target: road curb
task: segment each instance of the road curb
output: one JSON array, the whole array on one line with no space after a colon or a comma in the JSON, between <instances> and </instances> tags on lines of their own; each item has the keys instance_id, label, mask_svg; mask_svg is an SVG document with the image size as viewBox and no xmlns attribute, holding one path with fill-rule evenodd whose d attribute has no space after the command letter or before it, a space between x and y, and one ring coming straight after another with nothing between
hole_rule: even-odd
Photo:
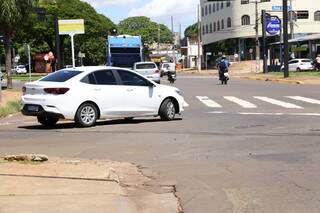
<instances>
[{"instance_id":1,"label":"road curb","mask_svg":"<svg viewBox=\"0 0 320 213\"><path fill-rule=\"evenodd\" d=\"M305 82L303 81L293 80L279 79L275 79L263 77L254 77L242 76L238 77L241 79L251 80L266 81L268 81L281 83L294 84L305 84Z\"/></svg>"}]
</instances>

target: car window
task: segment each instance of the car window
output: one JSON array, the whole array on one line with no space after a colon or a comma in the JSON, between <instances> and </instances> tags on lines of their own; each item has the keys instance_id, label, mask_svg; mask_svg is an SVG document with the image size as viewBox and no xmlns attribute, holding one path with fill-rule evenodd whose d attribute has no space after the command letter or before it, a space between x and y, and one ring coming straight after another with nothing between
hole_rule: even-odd
<instances>
[{"instance_id":1,"label":"car window","mask_svg":"<svg viewBox=\"0 0 320 213\"><path fill-rule=\"evenodd\" d=\"M304 60L301 61L303 62L311 63L311 60L306 59Z\"/></svg>"},{"instance_id":2,"label":"car window","mask_svg":"<svg viewBox=\"0 0 320 213\"><path fill-rule=\"evenodd\" d=\"M82 83L91 84L96 84L96 81L94 76L93 73L90 73L90 74L84 77L81 81Z\"/></svg>"},{"instance_id":3,"label":"car window","mask_svg":"<svg viewBox=\"0 0 320 213\"><path fill-rule=\"evenodd\" d=\"M121 79L122 83L122 85L133 86L148 86L149 84L149 82L147 80L140 76L134 73L128 71L122 70L117 70L118 73Z\"/></svg>"},{"instance_id":4,"label":"car window","mask_svg":"<svg viewBox=\"0 0 320 213\"><path fill-rule=\"evenodd\" d=\"M111 70L99 70L101 71L97 71L93 73L95 77L96 81L97 84L102 85L116 85L117 83L115 78Z\"/></svg>"},{"instance_id":5,"label":"car window","mask_svg":"<svg viewBox=\"0 0 320 213\"><path fill-rule=\"evenodd\" d=\"M289 64L293 64L298 63L298 60L292 60L294 61L290 61Z\"/></svg>"},{"instance_id":6,"label":"car window","mask_svg":"<svg viewBox=\"0 0 320 213\"><path fill-rule=\"evenodd\" d=\"M146 63L144 64L136 64L136 69L155 69L156 67L156 65L151 63Z\"/></svg>"},{"instance_id":7,"label":"car window","mask_svg":"<svg viewBox=\"0 0 320 213\"><path fill-rule=\"evenodd\" d=\"M58 71L47 76L40 80L41 81L58 82L65 82L77 75L81 73L81 71L67 70L60 70L62 71Z\"/></svg>"}]
</instances>

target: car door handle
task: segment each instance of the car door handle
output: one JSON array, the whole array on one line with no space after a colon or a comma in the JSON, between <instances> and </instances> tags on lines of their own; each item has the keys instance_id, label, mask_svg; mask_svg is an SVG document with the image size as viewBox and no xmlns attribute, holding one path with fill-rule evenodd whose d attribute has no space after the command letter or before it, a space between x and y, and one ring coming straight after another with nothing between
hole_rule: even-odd
<instances>
[{"instance_id":1,"label":"car door handle","mask_svg":"<svg viewBox=\"0 0 320 213\"><path fill-rule=\"evenodd\" d=\"M134 90L132 89L127 89L128 92L132 92Z\"/></svg>"}]
</instances>

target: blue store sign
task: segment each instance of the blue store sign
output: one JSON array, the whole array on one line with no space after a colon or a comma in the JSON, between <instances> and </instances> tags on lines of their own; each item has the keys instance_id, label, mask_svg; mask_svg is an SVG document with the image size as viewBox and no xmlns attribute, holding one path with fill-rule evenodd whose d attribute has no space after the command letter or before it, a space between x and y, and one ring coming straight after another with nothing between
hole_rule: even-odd
<instances>
[{"instance_id":1,"label":"blue store sign","mask_svg":"<svg viewBox=\"0 0 320 213\"><path fill-rule=\"evenodd\" d=\"M266 26L266 30L268 34L272 35L276 35L280 33L281 29L281 20L276 16L271 16L267 18Z\"/></svg>"}]
</instances>

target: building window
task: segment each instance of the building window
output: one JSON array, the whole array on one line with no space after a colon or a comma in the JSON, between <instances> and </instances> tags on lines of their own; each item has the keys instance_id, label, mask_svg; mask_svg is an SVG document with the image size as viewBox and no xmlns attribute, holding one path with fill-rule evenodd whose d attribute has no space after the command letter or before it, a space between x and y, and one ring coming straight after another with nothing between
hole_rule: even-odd
<instances>
[{"instance_id":1,"label":"building window","mask_svg":"<svg viewBox=\"0 0 320 213\"><path fill-rule=\"evenodd\" d=\"M320 11L316 11L314 14L314 20L316 21L320 21Z\"/></svg>"},{"instance_id":2,"label":"building window","mask_svg":"<svg viewBox=\"0 0 320 213\"><path fill-rule=\"evenodd\" d=\"M243 25L250 25L250 16L246 15L243 15L241 19L242 26Z\"/></svg>"},{"instance_id":3,"label":"building window","mask_svg":"<svg viewBox=\"0 0 320 213\"><path fill-rule=\"evenodd\" d=\"M218 20L217 25L217 31L220 31L220 22Z\"/></svg>"},{"instance_id":4,"label":"building window","mask_svg":"<svg viewBox=\"0 0 320 213\"><path fill-rule=\"evenodd\" d=\"M204 15L204 8L202 6L202 11L201 12L203 18Z\"/></svg>"},{"instance_id":5,"label":"building window","mask_svg":"<svg viewBox=\"0 0 320 213\"><path fill-rule=\"evenodd\" d=\"M213 4L212 7L212 11L215 12L215 4Z\"/></svg>"},{"instance_id":6,"label":"building window","mask_svg":"<svg viewBox=\"0 0 320 213\"><path fill-rule=\"evenodd\" d=\"M208 14L208 8L206 4L205 9L205 16L209 15Z\"/></svg>"},{"instance_id":7,"label":"building window","mask_svg":"<svg viewBox=\"0 0 320 213\"><path fill-rule=\"evenodd\" d=\"M202 34L205 35L205 26L203 24L202 30Z\"/></svg>"},{"instance_id":8,"label":"building window","mask_svg":"<svg viewBox=\"0 0 320 213\"><path fill-rule=\"evenodd\" d=\"M212 23L210 23L209 32L212 33L213 32L213 28Z\"/></svg>"},{"instance_id":9,"label":"building window","mask_svg":"<svg viewBox=\"0 0 320 213\"><path fill-rule=\"evenodd\" d=\"M221 11L224 7L224 4L225 3L221 2Z\"/></svg>"},{"instance_id":10,"label":"building window","mask_svg":"<svg viewBox=\"0 0 320 213\"><path fill-rule=\"evenodd\" d=\"M228 16L227 23L227 28L231 28L232 24L231 22L231 18L229 17Z\"/></svg>"},{"instance_id":11,"label":"building window","mask_svg":"<svg viewBox=\"0 0 320 213\"><path fill-rule=\"evenodd\" d=\"M241 4L249 4L249 0L241 0Z\"/></svg>"},{"instance_id":12,"label":"building window","mask_svg":"<svg viewBox=\"0 0 320 213\"><path fill-rule=\"evenodd\" d=\"M209 8L209 14L211 14L212 10L212 5L210 3Z\"/></svg>"},{"instance_id":13,"label":"building window","mask_svg":"<svg viewBox=\"0 0 320 213\"><path fill-rule=\"evenodd\" d=\"M223 31L224 27L224 20L222 18L221 23L221 28Z\"/></svg>"},{"instance_id":14,"label":"building window","mask_svg":"<svg viewBox=\"0 0 320 213\"><path fill-rule=\"evenodd\" d=\"M210 33L209 32L208 25L206 25L206 34Z\"/></svg>"},{"instance_id":15,"label":"building window","mask_svg":"<svg viewBox=\"0 0 320 213\"><path fill-rule=\"evenodd\" d=\"M261 0L261 2L270 2L270 0Z\"/></svg>"},{"instance_id":16,"label":"building window","mask_svg":"<svg viewBox=\"0 0 320 213\"><path fill-rule=\"evenodd\" d=\"M216 10L219 11L219 3L216 3Z\"/></svg>"},{"instance_id":17,"label":"building window","mask_svg":"<svg viewBox=\"0 0 320 213\"><path fill-rule=\"evenodd\" d=\"M309 11L297 11L297 19L309 19Z\"/></svg>"},{"instance_id":18,"label":"building window","mask_svg":"<svg viewBox=\"0 0 320 213\"><path fill-rule=\"evenodd\" d=\"M214 31L215 33L217 29L216 26L216 22L214 22L214 27L213 25Z\"/></svg>"},{"instance_id":19,"label":"building window","mask_svg":"<svg viewBox=\"0 0 320 213\"><path fill-rule=\"evenodd\" d=\"M226 2L226 6L229 7L231 6L231 1L229 0Z\"/></svg>"}]
</instances>

